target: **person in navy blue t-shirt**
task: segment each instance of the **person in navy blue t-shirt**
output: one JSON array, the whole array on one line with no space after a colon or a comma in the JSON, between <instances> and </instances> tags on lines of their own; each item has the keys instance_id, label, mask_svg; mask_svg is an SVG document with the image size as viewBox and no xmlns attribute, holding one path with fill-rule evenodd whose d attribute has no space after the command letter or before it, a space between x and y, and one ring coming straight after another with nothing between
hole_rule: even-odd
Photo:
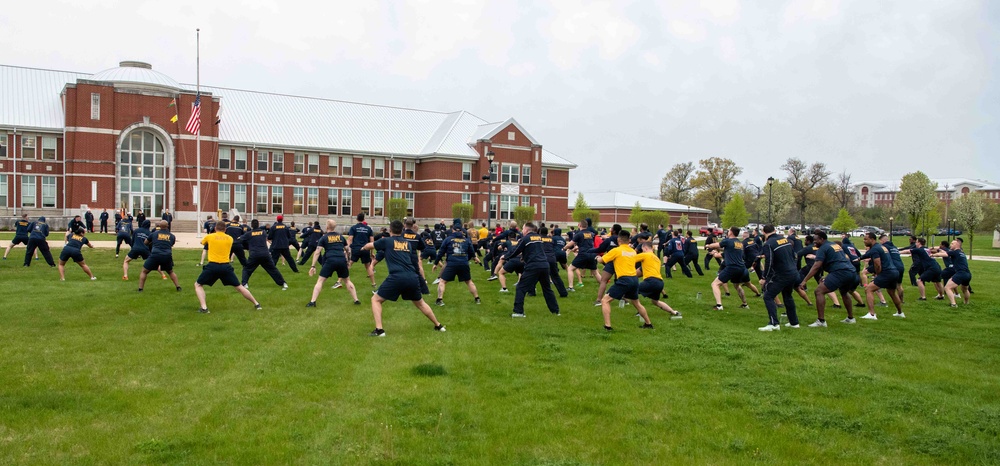
<instances>
[{"instance_id":1,"label":"person in navy blue t-shirt","mask_svg":"<svg viewBox=\"0 0 1000 466\"><path fill-rule=\"evenodd\" d=\"M350 266L359 261L362 263L371 282L372 287L377 286L374 276L374 267L370 250L364 249L364 246L370 243L374 240L374 233L371 227L366 224L364 212L357 215L357 223L348 230L347 236L351 253L351 257L348 265Z\"/></svg>"},{"instance_id":2,"label":"person in navy blue t-shirt","mask_svg":"<svg viewBox=\"0 0 1000 466\"><path fill-rule=\"evenodd\" d=\"M360 304L354 284L350 279L348 260L350 254L346 237L336 232L336 221L331 219L326 221L326 232L317 240L312 256L312 262L309 272L309 276L315 276L317 269L317 264L321 262L322 266L310 300L305 307L315 307L319 295L322 290L326 280L336 274L338 278L338 282L343 281L355 305Z\"/></svg>"},{"instance_id":3,"label":"person in navy blue t-shirt","mask_svg":"<svg viewBox=\"0 0 1000 466\"><path fill-rule=\"evenodd\" d=\"M724 284L731 282L736 284L737 292L742 302L741 307L745 309L749 307L746 300L745 294L742 288L742 284L750 282L749 275L744 259L744 245L738 238L740 231L740 227L731 227L727 232L727 237L721 241L707 245L706 249L716 258L722 259L723 265L715 279L711 284L716 303L714 310L723 310L722 299L722 288Z\"/></svg>"},{"instance_id":4,"label":"person in navy blue t-shirt","mask_svg":"<svg viewBox=\"0 0 1000 466\"><path fill-rule=\"evenodd\" d=\"M150 271L159 270L161 274L165 274L169 276L178 292L182 290L176 274L173 270L174 263L172 256L172 248L176 241L175 237L169 230L169 225L167 221L163 220L158 222L157 229L151 233L144 241L144 245L149 249L149 254L143 264L143 268L140 274L138 292L143 291L147 276ZM149 220L145 220L147 225Z\"/></svg>"},{"instance_id":5,"label":"person in navy blue t-shirt","mask_svg":"<svg viewBox=\"0 0 1000 466\"><path fill-rule=\"evenodd\" d=\"M950 258L954 272L945 287L945 292L949 300L951 307L957 307L955 295L957 290L961 287L961 292L964 304L969 304L970 299L972 274L969 268L967 257L962 249L963 243L963 239L959 237L952 241L951 246L948 250L940 249L931 249L932 257Z\"/></svg>"},{"instance_id":6,"label":"person in navy blue t-shirt","mask_svg":"<svg viewBox=\"0 0 1000 466\"><path fill-rule=\"evenodd\" d=\"M826 297L830 293L839 293L843 299L848 317L840 322L847 324L852 324L856 323L853 313L853 303L850 298L859 285L860 279L848 255L841 245L830 242L826 233L817 229L812 236L814 251L812 255L812 264L808 271L800 280L799 289L805 290L809 280L822 272L826 273L825 277L816 288L815 293L816 306L818 318L816 322L808 327L827 327L825 316Z\"/></svg>"},{"instance_id":7,"label":"person in navy blue t-shirt","mask_svg":"<svg viewBox=\"0 0 1000 466\"><path fill-rule=\"evenodd\" d=\"M79 265L91 280L97 280L84 260L81 249L85 245L93 249L93 246L85 236L86 228L80 225L67 236L67 241L61 252L58 265L58 269L61 281L65 281L65 265L70 258Z\"/></svg>"},{"instance_id":8,"label":"person in navy blue t-shirt","mask_svg":"<svg viewBox=\"0 0 1000 466\"><path fill-rule=\"evenodd\" d=\"M922 238L917 238L914 242L912 246L900 250L900 254L905 255L910 255L912 259L912 264L910 270L919 272L917 276L913 277L920 294L919 300L926 301L926 283L932 283L937 293L937 299L944 299L944 288L941 282L941 268L936 259L931 257L926 246L926 240Z\"/></svg>"},{"instance_id":9,"label":"person in navy blue t-shirt","mask_svg":"<svg viewBox=\"0 0 1000 466\"><path fill-rule=\"evenodd\" d=\"M29 235L29 239L25 256L24 267L30 267L31 259L37 249L42 255L50 267L56 267L54 262L46 239L49 234L49 229L44 216L40 216L36 221L30 223L28 227Z\"/></svg>"},{"instance_id":10,"label":"person in navy blue t-shirt","mask_svg":"<svg viewBox=\"0 0 1000 466\"><path fill-rule=\"evenodd\" d=\"M870 260L875 272L875 278L865 286L869 313L860 317L864 319L878 320L874 309L874 294L880 289L886 289L897 310L894 316L903 318L905 315L902 310L902 304L899 293L895 290L900 285L902 271L897 269L896 264L890 255L889 251L879 243L874 233L868 232L864 239L864 244L870 249L862 256L862 260L866 259Z\"/></svg>"},{"instance_id":11,"label":"person in navy blue t-shirt","mask_svg":"<svg viewBox=\"0 0 1000 466\"><path fill-rule=\"evenodd\" d=\"M479 264L479 260L475 253L472 241L461 232L461 225L455 224L452 228L452 233L443 242L435 259L435 265L445 258L445 264L437 284L437 298L436 303L439 307L444 305L443 296L446 287L446 283L455 279L465 283L473 297L476 304L481 304L477 289L472 279L469 263L470 259Z\"/></svg>"},{"instance_id":12,"label":"person in navy blue t-shirt","mask_svg":"<svg viewBox=\"0 0 1000 466\"><path fill-rule=\"evenodd\" d=\"M19 244L23 244L27 245L29 241L29 227L32 223L28 221L28 214L22 214L20 219L15 224L15 232L14 237L8 246L3 256L3 260L7 260L6 259L13 247Z\"/></svg>"}]
</instances>

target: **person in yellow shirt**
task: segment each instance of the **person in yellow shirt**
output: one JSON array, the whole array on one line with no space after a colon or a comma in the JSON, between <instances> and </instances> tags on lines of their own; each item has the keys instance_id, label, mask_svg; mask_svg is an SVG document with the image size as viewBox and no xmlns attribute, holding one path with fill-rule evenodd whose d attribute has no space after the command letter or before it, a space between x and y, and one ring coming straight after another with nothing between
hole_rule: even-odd
<instances>
[{"instance_id":1,"label":"person in yellow shirt","mask_svg":"<svg viewBox=\"0 0 1000 466\"><path fill-rule=\"evenodd\" d=\"M613 330L610 318L611 307L610 303L614 300L625 299L634 306L644 321L642 328L653 328L646 311L638 299L639 283L636 274L636 251L629 245L630 233L626 230L622 230L618 237L618 246L607 252L597 260L602 263L613 263L617 279L602 298L601 305L604 318L604 326L607 331Z\"/></svg>"},{"instance_id":2,"label":"person in yellow shirt","mask_svg":"<svg viewBox=\"0 0 1000 466\"><path fill-rule=\"evenodd\" d=\"M253 303L256 310L262 310L261 306L247 288L243 287L230 262L230 255L233 238L225 233L227 223L218 221L215 225L215 232L205 236L200 243L207 247L207 255L208 261L195 283L195 292L200 304L199 312L206 314L210 312L207 307L204 286L212 286L216 281L221 280L224 286L234 286L245 298Z\"/></svg>"},{"instance_id":3,"label":"person in yellow shirt","mask_svg":"<svg viewBox=\"0 0 1000 466\"><path fill-rule=\"evenodd\" d=\"M654 253L651 241L640 242L641 253L637 254L635 258L636 263L640 264L642 273L642 280L639 285L638 292L640 296L643 296L651 299L653 304L665 311L671 314L671 319L682 319L681 313L672 309L668 304L661 300L663 294L664 282L660 273L662 263L660 258Z\"/></svg>"}]
</instances>

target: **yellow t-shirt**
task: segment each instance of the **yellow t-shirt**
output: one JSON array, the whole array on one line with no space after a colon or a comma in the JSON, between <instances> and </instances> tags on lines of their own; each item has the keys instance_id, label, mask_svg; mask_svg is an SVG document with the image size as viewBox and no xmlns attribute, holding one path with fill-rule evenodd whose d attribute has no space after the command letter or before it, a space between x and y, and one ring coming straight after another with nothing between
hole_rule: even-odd
<instances>
[{"instance_id":1,"label":"yellow t-shirt","mask_svg":"<svg viewBox=\"0 0 1000 466\"><path fill-rule=\"evenodd\" d=\"M488 236L488 230L484 227L479 229L479 238L482 239L486 239Z\"/></svg>"},{"instance_id":2,"label":"yellow t-shirt","mask_svg":"<svg viewBox=\"0 0 1000 466\"><path fill-rule=\"evenodd\" d=\"M661 271L661 259L651 252L644 252L636 255L635 259L636 263L641 263L642 272L644 280L652 278L662 279Z\"/></svg>"},{"instance_id":3,"label":"yellow t-shirt","mask_svg":"<svg viewBox=\"0 0 1000 466\"><path fill-rule=\"evenodd\" d=\"M605 264L613 261L616 277L632 277L636 276L635 264L637 253L628 245L620 245L603 254L603 260Z\"/></svg>"},{"instance_id":4,"label":"yellow t-shirt","mask_svg":"<svg viewBox=\"0 0 1000 466\"><path fill-rule=\"evenodd\" d=\"M228 264L230 260L230 254L233 241L232 237L222 232L215 232L204 237L201 242L202 245L208 245L208 253L207 257L209 262L216 263L224 263Z\"/></svg>"}]
</instances>

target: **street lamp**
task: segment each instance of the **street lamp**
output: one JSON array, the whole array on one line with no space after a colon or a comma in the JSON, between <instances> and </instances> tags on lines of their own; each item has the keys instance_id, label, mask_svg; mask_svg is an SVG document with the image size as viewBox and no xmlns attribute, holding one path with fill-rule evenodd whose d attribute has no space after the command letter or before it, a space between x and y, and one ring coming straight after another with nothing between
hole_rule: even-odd
<instances>
[{"instance_id":1,"label":"street lamp","mask_svg":"<svg viewBox=\"0 0 1000 466\"><path fill-rule=\"evenodd\" d=\"M892 241L893 223L894 217L890 216L889 219L889 234L890 242Z\"/></svg>"},{"instance_id":2,"label":"street lamp","mask_svg":"<svg viewBox=\"0 0 1000 466\"><path fill-rule=\"evenodd\" d=\"M775 180L772 176L767 179L769 189L768 210L768 223L773 225L772 214L772 203L773 185Z\"/></svg>"},{"instance_id":3,"label":"street lamp","mask_svg":"<svg viewBox=\"0 0 1000 466\"><path fill-rule=\"evenodd\" d=\"M492 163L495 157L495 153L491 150L486 153L486 158L488 162L488 173L482 177L484 179L488 181L488 188L487 209L488 213L487 218L487 230L490 230L491 226L492 213L491 209L492 199L492 182L493 170Z\"/></svg>"}]
</instances>

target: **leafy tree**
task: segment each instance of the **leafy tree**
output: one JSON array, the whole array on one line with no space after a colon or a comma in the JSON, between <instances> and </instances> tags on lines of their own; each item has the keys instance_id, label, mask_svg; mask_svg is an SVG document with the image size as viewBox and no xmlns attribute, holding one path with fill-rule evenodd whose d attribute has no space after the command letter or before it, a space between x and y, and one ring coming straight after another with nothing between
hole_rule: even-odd
<instances>
[{"instance_id":1,"label":"leafy tree","mask_svg":"<svg viewBox=\"0 0 1000 466\"><path fill-rule=\"evenodd\" d=\"M734 195L724 208L724 212L721 217L722 228L727 229L734 226L742 228L749 222L749 214L746 209L742 196L738 195Z\"/></svg>"},{"instance_id":2,"label":"leafy tree","mask_svg":"<svg viewBox=\"0 0 1000 466\"><path fill-rule=\"evenodd\" d=\"M519 206L514 208L514 213L513 211L514 218L518 223L519 225L523 225L534 220L535 212L535 208L532 206Z\"/></svg>"},{"instance_id":3,"label":"leafy tree","mask_svg":"<svg viewBox=\"0 0 1000 466\"><path fill-rule=\"evenodd\" d=\"M952 208L955 213L955 218L959 224L965 228L965 233L969 238L968 247L970 258L972 254L972 246L976 229L980 227L984 221L988 203L989 203L983 194L978 192L971 192L960 197L953 202Z\"/></svg>"},{"instance_id":4,"label":"leafy tree","mask_svg":"<svg viewBox=\"0 0 1000 466\"><path fill-rule=\"evenodd\" d=\"M637 201L633 207L630 214L628 221L632 224L637 228L642 221L641 214L642 216L642 211L640 203Z\"/></svg>"},{"instance_id":5,"label":"leafy tree","mask_svg":"<svg viewBox=\"0 0 1000 466\"><path fill-rule=\"evenodd\" d=\"M764 222L768 222L768 200L770 196L771 215L769 223L780 223L789 213L793 205L794 201L790 184L786 182L775 180L772 186L764 185L760 201L756 203L754 214L759 216Z\"/></svg>"},{"instance_id":6,"label":"leafy tree","mask_svg":"<svg viewBox=\"0 0 1000 466\"><path fill-rule=\"evenodd\" d=\"M599 211L587 208L582 209L573 209L572 217L575 222L580 222L587 218L591 219L593 225L596 227L599 221L600 215Z\"/></svg>"},{"instance_id":7,"label":"leafy tree","mask_svg":"<svg viewBox=\"0 0 1000 466\"><path fill-rule=\"evenodd\" d=\"M742 173L743 169L730 159L715 157L699 160L699 167L690 184L697 192L695 199L696 204L712 210L716 214L721 216L733 190L735 178Z\"/></svg>"},{"instance_id":8,"label":"leafy tree","mask_svg":"<svg viewBox=\"0 0 1000 466\"><path fill-rule=\"evenodd\" d=\"M585 200L582 192L577 195L574 207L574 211L575 210L585 209L583 210L589 209L589 205L587 204Z\"/></svg>"},{"instance_id":9,"label":"leafy tree","mask_svg":"<svg viewBox=\"0 0 1000 466\"><path fill-rule=\"evenodd\" d=\"M682 229L687 230L690 225L690 219L688 215L687 214L683 214L678 218L678 223Z\"/></svg>"},{"instance_id":10,"label":"leafy tree","mask_svg":"<svg viewBox=\"0 0 1000 466\"><path fill-rule=\"evenodd\" d=\"M909 223L916 226L913 230L914 234L920 233L925 236L936 234L938 228L941 224L943 218L942 213L944 209L941 205L936 204L926 211L914 221ZM902 220L896 220L893 224L903 224Z\"/></svg>"},{"instance_id":11,"label":"leafy tree","mask_svg":"<svg viewBox=\"0 0 1000 466\"><path fill-rule=\"evenodd\" d=\"M408 208L408 203L406 199L398 198L392 198L387 201L387 215L389 220L393 221L397 220L402 221L406 216Z\"/></svg>"},{"instance_id":12,"label":"leafy tree","mask_svg":"<svg viewBox=\"0 0 1000 466\"><path fill-rule=\"evenodd\" d=\"M894 203L901 213L905 214L914 233L920 231L920 225L926 228L929 211L935 210L938 200L936 192L937 184L933 182L921 170L903 176L898 193ZM940 223L939 215L935 225Z\"/></svg>"},{"instance_id":13,"label":"leafy tree","mask_svg":"<svg viewBox=\"0 0 1000 466\"><path fill-rule=\"evenodd\" d=\"M781 167L788 174L786 178L791 187L793 198L799 213L801 226L805 228L808 209L811 202L816 200L815 191L825 184L831 172L826 167L824 163L818 162L808 165L800 159L794 157L789 159Z\"/></svg>"},{"instance_id":14,"label":"leafy tree","mask_svg":"<svg viewBox=\"0 0 1000 466\"><path fill-rule=\"evenodd\" d=\"M842 207L839 211L837 217L831 225L832 229L841 232L849 232L859 227L853 217L849 213L847 209Z\"/></svg>"},{"instance_id":15,"label":"leafy tree","mask_svg":"<svg viewBox=\"0 0 1000 466\"><path fill-rule=\"evenodd\" d=\"M643 211L641 215L641 223L647 224L651 230L656 230L660 224L666 225L670 225L670 217L667 212L659 211Z\"/></svg>"},{"instance_id":16,"label":"leafy tree","mask_svg":"<svg viewBox=\"0 0 1000 466\"><path fill-rule=\"evenodd\" d=\"M837 175L836 180L829 185L829 190L837 206L841 209L848 209L854 205L855 192L853 188L852 175L845 170Z\"/></svg>"},{"instance_id":17,"label":"leafy tree","mask_svg":"<svg viewBox=\"0 0 1000 466\"><path fill-rule=\"evenodd\" d=\"M674 165L662 179L660 187L660 199L664 201L679 203L687 202L690 198L690 193L692 189L691 178L695 170L695 166L693 162L687 162Z\"/></svg>"},{"instance_id":18,"label":"leafy tree","mask_svg":"<svg viewBox=\"0 0 1000 466\"><path fill-rule=\"evenodd\" d=\"M452 205L452 214L453 218L459 218L463 223L467 223L471 220L474 210L474 206L471 204L456 203Z\"/></svg>"}]
</instances>

